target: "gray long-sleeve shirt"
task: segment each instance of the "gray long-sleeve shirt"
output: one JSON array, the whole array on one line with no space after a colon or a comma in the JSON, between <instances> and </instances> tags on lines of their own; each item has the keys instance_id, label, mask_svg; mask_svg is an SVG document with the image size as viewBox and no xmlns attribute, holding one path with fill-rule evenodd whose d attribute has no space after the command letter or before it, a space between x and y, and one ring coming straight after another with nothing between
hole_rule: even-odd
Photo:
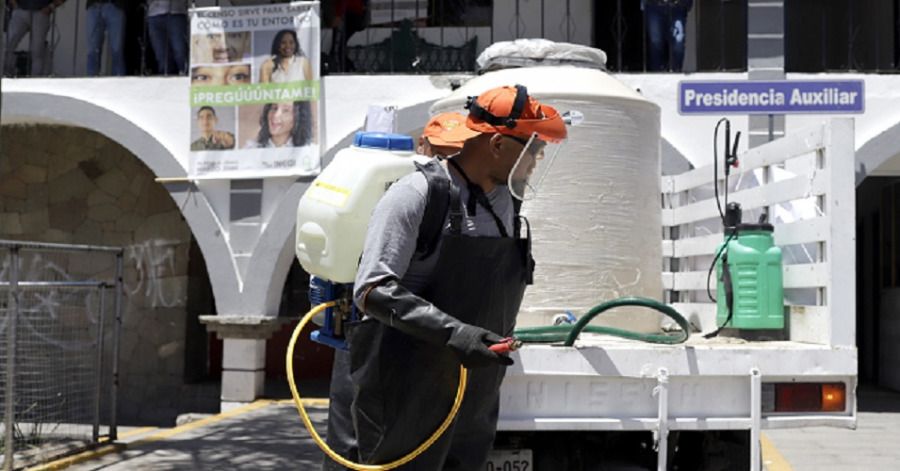
<instances>
[{"instance_id":1,"label":"gray long-sleeve shirt","mask_svg":"<svg viewBox=\"0 0 900 471\"><path fill-rule=\"evenodd\" d=\"M415 171L393 184L377 204L370 219L362 256L355 282L354 302L360 307L363 295L371 284L387 278L397 278L404 287L419 295L433 277L440 277L434 271L440 251L440 243L432 254L424 260L413 259L417 240L427 201L428 183L422 172ZM451 183L459 189L464 208L462 231L465 236L501 237L492 215L478 204L474 216L468 214L465 203L469 197L464 179L450 171ZM507 234L513 234L514 209L511 195L506 186L498 186L487 195L494 211L504 224ZM449 214L444 221L444 233L449 233Z\"/></svg>"}]
</instances>

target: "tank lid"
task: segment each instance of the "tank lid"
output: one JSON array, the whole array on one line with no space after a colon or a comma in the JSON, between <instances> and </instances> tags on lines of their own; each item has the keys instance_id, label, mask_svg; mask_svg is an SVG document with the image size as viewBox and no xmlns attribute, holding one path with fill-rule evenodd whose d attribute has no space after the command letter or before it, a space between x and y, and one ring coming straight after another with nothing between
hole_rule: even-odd
<instances>
[{"instance_id":1,"label":"tank lid","mask_svg":"<svg viewBox=\"0 0 900 471\"><path fill-rule=\"evenodd\" d=\"M412 151L414 148L414 141L410 136L399 134L376 132L370 132L358 131L354 137L353 145L357 147L387 150Z\"/></svg>"}]
</instances>

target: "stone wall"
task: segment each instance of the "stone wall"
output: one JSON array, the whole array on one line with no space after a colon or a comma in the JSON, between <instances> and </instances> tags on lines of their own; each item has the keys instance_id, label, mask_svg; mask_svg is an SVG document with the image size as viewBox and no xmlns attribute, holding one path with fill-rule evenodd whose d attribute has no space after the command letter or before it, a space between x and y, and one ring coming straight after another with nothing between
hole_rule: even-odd
<instances>
[{"instance_id":1,"label":"stone wall","mask_svg":"<svg viewBox=\"0 0 900 471\"><path fill-rule=\"evenodd\" d=\"M120 423L171 423L180 412L216 410L218 403L218 390L184 385L186 342L206 344L205 333L186 335L187 327L198 313L189 311L189 258L192 235L174 201L137 157L113 141L95 132L79 128L43 125L3 126L0 160L0 238L49 242L125 246L125 302L120 352ZM112 274L109 259L81 253L54 260L73 280ZM188 348L205 354L205 349Z\"/></svg>"}]
</instances>

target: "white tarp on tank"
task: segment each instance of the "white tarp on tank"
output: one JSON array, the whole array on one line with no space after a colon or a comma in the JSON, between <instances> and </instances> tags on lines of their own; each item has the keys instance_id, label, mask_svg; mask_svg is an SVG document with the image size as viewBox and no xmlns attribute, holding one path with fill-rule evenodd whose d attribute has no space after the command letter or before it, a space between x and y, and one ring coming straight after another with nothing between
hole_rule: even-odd
<instances>
[{"instance_id":1,"label":"white tarp on tank","mask_svg":"<svg viewBox=\"0 0 900 471\"><path fill-rule=\"evenodd\" d=\"M512 41L497 42L485 49L476 60L480 73L512 67L566 65L574 65L605 70L606 66L606 53L599 49L576 44L557 42L541 39L520 39Z\"/></svg>"}]
</instances>

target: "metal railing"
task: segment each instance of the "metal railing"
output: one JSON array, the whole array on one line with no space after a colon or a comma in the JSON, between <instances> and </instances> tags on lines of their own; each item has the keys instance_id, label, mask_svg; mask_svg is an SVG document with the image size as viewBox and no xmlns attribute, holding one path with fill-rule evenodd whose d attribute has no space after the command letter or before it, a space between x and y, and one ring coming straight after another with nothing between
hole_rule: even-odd
<instances>
[{"instance_id":1,"label":"metal railing","mask_svg":"<svg viewBox=\"0 0 900 471\"><path fill-rule=\"evenodd\" d=\"M727 182L732 201L742 204L744 221L755 221L763 212L774 226L775 242L783 251L783 283L789 340L826 345L854 346L855 273L851 267L855 267L854 236L856 227L840 223L855 220L854 132L852 119L841 118L803 129L782 138L752 149L738 156L741 164L726 180L720 172L718 190L711 188L714 184L712 164L662 179L663 201L662 221L665 234L663 245L664 264L663 283L668 302L705 332L713 331L721 321L716 320L717 306L710 300L717 284L709 269L724 238L715 195L724 191Z\"/></svg>"},{"instance_id":2,"label":"metal railing","mask_svg":"<svg viewBox=\"0 0 900 471\"><path fill-rule=\"evenodd\" d=\"M0 400L4 404L3 453L3 469L31 465L87 446L99 444L102 435L114 441L117 437L116 403L118 380L119 333L121 324L123 252L121 248L39 243L0 240L0 363L5 371L0 376ZM75 274L69 267L77 267L81 271Z\"/></svg>"},{"instance_id":3,"label":"metal railing","mask_svg":"<svg viewBox=\"0 0 900 471\"><path fill-rule=\"evenodd\" d=\"M686 59L678 61L669 43L651 40L651 24L660 19L638 0L591 2L584 0L517 0L506 2L487 0L368 0L369 10L354 22L335 22L334 1L322 1L322 73L429 73L474 71L477 54L496 41L524 38L543 38L599 47L608 53L608 70L629 72L654 71L738 71L746 69L747 46L747 0L695 0L682 27ZM900 64L900 16L893 0L858 2L851 0L799 0L784 3L786 71L834 71L849 70L893 72ZM7 63L6 76L88 76L91 44L90 15L85 0L69 0L51 13L46 37L31 40L41 29L31 27L17 44L11 44L11 34L21 30L19 22L22 13L6 8ZM154 34L155 20L148 19L146 3L138 1L123 2L125 32L122 47L126 75L184 74L186 69L175 51L187 48L187 34L181 40L170 34ZM269 3L284 3L288 0L253 1L198 0L187 3L198 7ZM103 42L99 75L117 72L107 37ZM650 61L658 47L665 60L661 68ZM671 8L662 24L668 28L674 22ZM43 65L35 66L34 53L42 51Z\"/></svg>"},{"instance_id":4,"label":"metal railing","mask_svg":"<svg viewBox=\"0 0 900 471\"><path fill-rule=\"evenodd\" d=\"M785 3L785 63L787 72L860 71L896 73L900 67L900 7L895 0L880 0L869 2L862 2L851 0L793 0Z\"/></svg>"}]
</instances>

